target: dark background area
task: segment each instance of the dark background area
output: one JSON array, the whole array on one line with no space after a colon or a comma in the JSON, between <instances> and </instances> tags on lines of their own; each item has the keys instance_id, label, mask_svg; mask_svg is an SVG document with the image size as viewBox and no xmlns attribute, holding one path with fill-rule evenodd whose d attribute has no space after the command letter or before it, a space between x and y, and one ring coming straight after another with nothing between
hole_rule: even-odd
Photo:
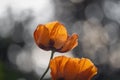
<instances>
[{"instance_id":1,"label":"dark background area","mask_svg":"<svg viewBox=\"0 0 120 80\"><path fill-rule=\"evenodd\" d=\"M34 41L33 37L33 33L35 29L38 24L43 24L52 21L57 21L55 20L62 22L66 27L69 33L70 34L74 33L78 33L79 37L79 45L70 53L75 57L86 57L91 59L95 64L98 68L98 74L92 79L95 80L119 80L120 78L120 0L42 0L44 1L36 0L27 1L22 0L14 1L15 0L8 1L10 0L6 0L2 3L1 1L0 12L0 80L38 80L42 73L40 72L44 72L45 68L43 67L47 65L47 58L51 55L46 55L50 53L51 52L42 52L37 46ZM50 79L50 74L48 73L46 77L46 79Z\"/></svg>"}]
</instances>

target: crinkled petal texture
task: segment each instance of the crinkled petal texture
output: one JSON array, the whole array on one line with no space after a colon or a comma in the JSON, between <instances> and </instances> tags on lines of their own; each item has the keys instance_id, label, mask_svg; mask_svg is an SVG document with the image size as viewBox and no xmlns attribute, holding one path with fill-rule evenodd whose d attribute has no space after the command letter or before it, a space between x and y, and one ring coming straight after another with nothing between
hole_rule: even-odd
<instances>
[{"instance_id":1,"label":"crinkled petal texture","mask_svg":"<svg viewBox=\"0 0 120 80\"><path fill-rule=\"evenodd\" d=\"M57 50L60 52L66 52L71 50L77 46L78 44L78 35L76 34L71 35L73 36L69 36L67 40L61 49Z\"/></svg>"},{"instance_id":2,"label":"crinkled petal texture","mask_svg":"<svg viewBox=\"0 0 120 80\"><path fill-rule=\"evenodd\" d=\"M35 31L34 34L34 38L37 45L41 48L46 50L50 50L49 47L49 41L50 39L49 34L49 30L43 25L38 25L38 26Z\"/></svg>"},{"instance_id":3,"label":"crinkled petal texture","mask_svg":"<svg viewBox=\"0 0 120 80\"><path fill-rule=\"evenodd\" d=\"M82 59L76 58L70 58L63 56L59 56L51 60L50 65L51 72L52 78L52 80L90 80L93 76L97 74L97 68L95 66L89 59L85 58L80 58Z\"/></svg>"},{"instance_id":4,"label":"crinkled petal texture","mask_svg":"<svg viewBox=\"0 0 120 80\"><path fill-rule=\"evenodd\" d=\"M78 41L78 36L77 34L73 34L73 35L68 37L68 34L66 28L65 29L64 25L57 21L53 21L55 22L51 22L44 25L41 24L39 25L38 26L34 33L34 38L37 45L41 48L45 50L56 50L58 52L66 52L70 50L71 50L78 45L77 39Z\"/></svg>"},{"instance_id":5,"label":"crinkled petal texture","mask_svg":"<svg viewBox=\"0 0 120 80\"><path fill-rule=\"evenodd\" d=\"M67 40L67 36L68 36L66 28L60 23L56 21L55 22L49 23L45 25L49 30L50 34L50 39L52 43L53 41L53 46L57 49L61 48L66 41Z\"/></svg>"}]
</instances>

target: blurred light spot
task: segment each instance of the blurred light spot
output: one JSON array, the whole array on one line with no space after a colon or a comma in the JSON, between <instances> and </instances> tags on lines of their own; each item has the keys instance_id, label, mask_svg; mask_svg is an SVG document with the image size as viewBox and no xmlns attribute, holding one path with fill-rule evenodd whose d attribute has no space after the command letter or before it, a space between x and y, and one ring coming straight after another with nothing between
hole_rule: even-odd
<instances>
[{"instance_id":1,"label":"blurred light spot","mask_svg":"<svg viewBox=\"0 0 120 80\"><path fill-rule=\"evenodd\" d=\"M15 21L18 21L23 22L24 26L27 27L29 33L32 35L34 30L39 23L44 23L50 21L52 18L53 20L54 14L54 6L52 0L34 0L28 1L30 0L13 0L7 1L9 0L4 0L0 5L1 9L0 10L0 36L4 37L8 37L6 36L10 35L11 31L10 33L11 30L14 26ZM28 20L32 20L31 22ZM28 21L28 22L26 21L27 19ZM30 22L29 24L27 23Z\"/></svg>"},{"instance_id":2,"label":"blurred light spot","mask_svg":"<svg viewBox=\"0 0 120 80\"><path fill-rule=\"evenodd\" d=\"M113 68L120 69L120 43L118 44L119 46L112 51L111 52L110 58L108 59L110 59L110 63Z\"/></svg>"},{"instance_id":3,"label":"blurred light spot","mask_svg":"<svg viewBox=\"0 0 120 80\"><path fill-rule=\"evenodd\" d=\"M22 42L23 40L22 36L24 28L23 29L24 25L23 27L22 23L18 22L15 22L14 27L14 28L11 32L11 36L12 40L14 40L16 42Z\"/></svg>"},{"instance_id":4,"label":"blurred light spot","mask_svg":"<svg viewBox=\"0 0 120 80\"><path fill-rule=\"evenodd\" d=\"M33 69L33 65L31 57L31 54L26 52L26 51L23 50L20 52L19 53L17 56L16 60L16 64L21 71L27 72L31 72Z\"/></svg>"},{"instance_id":5,"label":"blurred light spot","mask_svg":"<svg viewBox=\"0 0 120 80\"><path fill-rule=\"evenodd\" d=\"M54 1L55 15L54 14L55 18L56 19L63 23L68 29L68 32L71 27L72 24L73 26L73 22L77 21L76 20L76 16L75 18L76 12L76 6L69 0L52 0Z\"/></svg>"},{"instance_id":6,"label":"blurred light spot","mask_svg":"<svg viewBox=\"0 0 120 80\"><path fill-rule=\"evenodd\" d=\"M33 33L35 29L38 24L42 24L52 20L54 19L54 4L52 0L43 0L45 1L38 0L36 1L32 0L34 1L30 3L33 4L34 2L34 6L31 5L32 8L35 8L31 10L33 10L33 12L34 20L28 25L27 25L29 33L31 34L29 35L33 35Z\"/></svg>"},{"instance_id":7,"label":"blurred light spot","mask_svg":"<svg viewBox=\"0 0 120 80\"><path fill-rule=\"evenodd\" d=\"M31 47L32 46L34 41L33 34L31 35L28 29L24 29L22 36L23 41L24 39L25 44L30 46ZM32 33L32 32L31 31L31 33Z\"/></svg>"},{"instance_id":8,"label":"blurred light spot","mask_svg":"<svg viewBox=\"0 0 120 80\"><path fill-rule=\"evenodd\" d=\"M13 8L11 8L12 12L14 16L14 20L19 22L23 22L24 25L26 23L27 25L28 21L31 21L34 20L34 13L33 15L34 11L31 9L24 10L24 9L20 12L17 14L15 14L14 10L13 12ZM31 19L32 17L32 20Z\"/></svg>"},{"instance_id":9,"label":"blurred light spot","mask_svg":"<svg viewBox=\"0 0 120 80\"><path fill-rule=\"evenodd\" d=\"M92 59L96 62L94 63L99 65L100 64L104 64L108 63L109 59L109 58L108 54L109 56L108 50L106 46L104 46L98 49L97 50L94 56L95 57L91 56L94 57ZM89 54L89 53L88 52L88 54Z\"/></svg>"},{"instance_id":10,"label":"blurred light spot","mask_svg":"<svg viewBox=\"0 0 120 80\"><path fill-rule=\"evenodd\" d=\"M52 3L51 4L51 0L30 0L32 1L26 0L19 0L15 1L17 0L14 0L10 1L10 4L14 11L15 9L15 12L19 12L17 13L21 12L21 10L31 9L36 12L40 12L38 11L43 12L47 9L48 10L52 7L50 7ZM13 6L13 4L14 4L14 5ZM42 5L41 6L41 4L42 4ZM47 6L46 7L46 5L47 5Z\"/></svg>"},{"instance_id":11,"label":"blurred light spot","mask_svg":"<svg viewBox=\"0 0 120 80\"><path fill-rule=\"evenodd\" d=\"M85 15L88 20L92 18L94 18L98 21L101 22L104 16L102 11L98 4L90 4L90 6L89 4L85 10Z\"/></svg>"},{"instance_id":12,"label":"blurred light spot","mask_svg":"<svg viewBox=\"0 0 120 80\"><path fill-rule=\"evenodd\" d=\"M85 22L83 28L84 32L83 30L84 34L83 32L84 35L81 41L83 46L82 45L83 49L83 50L87 57L88 55L90 57L91 55L91 59L93 55L93 57L97 54L95 54L98 49L99 51L99 49L104 47L107 46L109 40L108 35L104 29L103 26L102 28L100 24L95 24L94 22L94 24L89 22Z\"/></svg>"},{"instance_id":13,"label":"blurred light spot","mask_svg":"<svg viewBox=\"0 0 120 80\"><path fill-rule=\"evenodd\" d=\"M72 3L79 3L85 1L83 0L71 0Z\"/></svg>"},{"instance_id":14,"label":"blurred light spot","mask_svg":"<svg viewBox=\"0 0 120 80\"><path fill-rule=\"evenodd\" d=\"M24 78L18 78L20 79L16 79L19 80L27 80Z\"/></svg>"},{"instance_id":15,"label":"blurred light spot","mask_svg":"<svg viewBox=\"0 0 120 80\"><path fill-rule=\"evenodd\" d=\"M120 23L120 1L118 1L114 2L116 1L106 0L103 5L103 9L106 16L107 17L110 19L114 20Z\"/></svg>"},{"instance_id":16,"label":"blurred light spot","mask_svg":"<svg viewBox=\"0 0 120 80\"><path fill-rule=\"evenodd\" d=\"M113 22L109 22L109 23L105 25L105 29L108 34L109 38L110 45L115 44L117 41L119 37L119 33L118 35L119 31L119 25L118 24Z\"/></svg>"},{"instance_id":17,"label":"blurred light spot","mask_svg":"<svg viewBox=\"0 0 120 80\"><path fill-rule=\"evenodd\" d=\"M5 13L3 18L0 18L0 36L4 38L9 36L11 34L10 30L11 31L14 26L14 22L12 18L12 15L8 12L6 11L7 14L6 15ZM1 14L0 16L2 16Z\"/></svg>"},{"instance_id":18,"label":"blurred light spot","mask_svg":"<svg viewBox=\"0 0 120 80\"><path fill-rule=\"evenodd\" d=\"M2 3L0 5L0 15L1 15L3 16L1 16L0 17L0 18L3 17L4 17L5 14L5 9L9 6L10 2L11 1L6 0L2 1ZM4 15L3 15L3 14L4 14Z\"/></svg>"},{"instance_id":19,"label":"blurred light spot","mask_svg":"<svg viewBox=\"0 0 120 80\"><path fill-rule=\"evenodd\" d=\"M16 58L18 54L22 49L19 45L15 44L11 44L8 49L8 55L7 53L8 58L10 61L11 62L14 64L16 64Z\"/></svg>"},{"instance_id":20,"label":"blurred light spot","mask_svg":"<svg viewBox=\"0 0 120 80\"><path fill-rule=\"evenodd\" d=\"M81 40L83 35L83 23L85 22L81 21L76 21L71 28L71 33L77 33L79 36L79 40Z\"/></svg>"}]
</instances>

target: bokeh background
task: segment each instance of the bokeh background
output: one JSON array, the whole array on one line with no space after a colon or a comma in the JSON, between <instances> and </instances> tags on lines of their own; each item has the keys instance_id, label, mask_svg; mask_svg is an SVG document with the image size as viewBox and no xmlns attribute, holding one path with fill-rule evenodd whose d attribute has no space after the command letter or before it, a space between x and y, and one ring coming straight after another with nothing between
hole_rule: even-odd
<instances>
[{"instance_id":1,"label":"bokeh background","mask_svg":"<svg viewBox=\"0 0 120 80\"><path fill-rule=\"evenodd\" d=\"M95 64L98 67L99 71L97 75L92 79L95 80L120 80L120 0L0 0L0 80L39 80L39 79L45 70L47 66L50 55L50 51L44 51L39 48L38 47L35 43L33 37L33 33L35 29L38 24L42 24L53 21L59 21L65 25L69 33L70 34L75 33L74 32L79 34L79 45L72 51L68 52L64 54L56 53L55 57L56 56L60 55L64 55L72 57L86 57L91 59ZM50 70L45 77L46 80L50 80Z\"/></svg>"}]
</instances>

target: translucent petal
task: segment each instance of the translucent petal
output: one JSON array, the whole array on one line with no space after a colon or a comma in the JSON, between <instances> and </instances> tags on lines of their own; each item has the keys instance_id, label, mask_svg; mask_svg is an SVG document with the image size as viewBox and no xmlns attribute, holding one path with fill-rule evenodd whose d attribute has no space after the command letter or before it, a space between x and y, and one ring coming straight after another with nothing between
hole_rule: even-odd
<instances>
[{"instance_id":1,"label":"translucent petal","mask_svg":"<svg viewBox=\"0 0 120 80\"><path fill-rule=\"evenodd\" d=\"M49 32L47 28L43 25L38 25L38 26L34 33L34 38L37 45L42 48L47 48L49 45L49 40L50 40L49 36Z\"/></svg>"},{"instance_id":2,"label":"translucent petal","mask_svg":"<svg viewBox=\"0 0 120 80\"><path fill-rule=\"evenodd\" d=\"M97 68L95 66L89 59L85 58L80 58L82 59L76 58L70 58L63 56L58 56L51 60L50 64L51 74L52 72L51 76L52 74L52 80L91 80L92 77L96 74L97 74Z\"/></svg>"},{"instance_id":3,"label":"translucent petal","mask_svg":"<svg viewBox=\"0 0 120 80\"><path fill-rule=\"evenodd\" d=\"M65 27L63 27L65 26L60 23L56 21L54 22L52 22L45 25L49 30L50 34L50 40L54 42L54 47L57 49L61 48L67 39L67 31Z\"/></svg>"},{"instance_id":4,"label":"translucent petal","mask_svg":"<svg viewBox=\"0 0 120 80\"><path fill-rule=\"evenodd\" d=\"M79 75L82 75L78 77L81 79L82 80L90 80L96 73L97 75L97 69L94 65L90 60L86 58L82 58L80 62L79 63L80 67L79 71Z\"/></svg>"},{"instance_id":5,"label":"translucent petal","mask_svg":"<svg viewBox=\"0 0 120 80\"><path fill-rule=\"evenodd\" d=\"M70 37L69 37L65 44L64 43L63 48L60 49L59 52L66 52L73 49L74 48L78 45L78 35L76 34L74 34Z\"/></svg>"}]
</instances>

